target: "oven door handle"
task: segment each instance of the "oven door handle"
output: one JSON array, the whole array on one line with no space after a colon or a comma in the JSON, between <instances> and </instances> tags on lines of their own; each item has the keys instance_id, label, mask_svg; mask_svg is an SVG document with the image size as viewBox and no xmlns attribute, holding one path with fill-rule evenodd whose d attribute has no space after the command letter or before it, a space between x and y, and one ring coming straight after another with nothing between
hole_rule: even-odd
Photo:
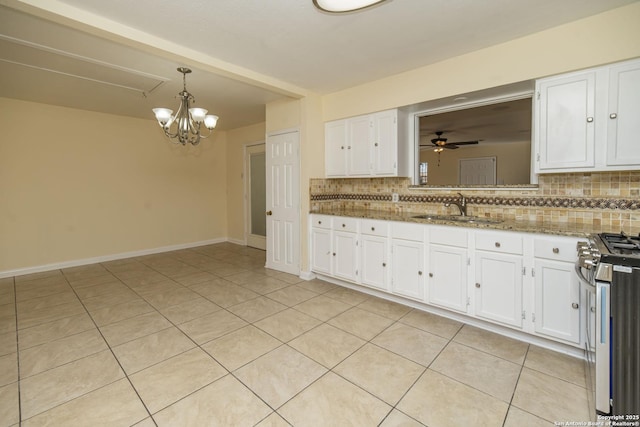
<instances>
[{"instance_id":1,"label":"oven door handle","mask_svg":"<svg viewBox=\"0 0 640 427\"><path fill-rule=\"evenodd\" d=\"M577 262L574 267L575 267L576 274L579 280L586 288L586 290L594 294L596 293L596 287L594 283L592 281L585 277L583 270L579 265Z\"/></svg>"}]
</instances>

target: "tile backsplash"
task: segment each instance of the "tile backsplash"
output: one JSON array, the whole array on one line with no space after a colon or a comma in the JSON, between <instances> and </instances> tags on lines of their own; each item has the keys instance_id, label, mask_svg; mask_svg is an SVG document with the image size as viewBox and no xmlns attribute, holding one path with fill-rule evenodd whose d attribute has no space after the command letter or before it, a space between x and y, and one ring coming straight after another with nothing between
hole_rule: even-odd
<instances>
[{"instance_id":1,"label":"tile backsplash","mask_svg":"<svg viewBox=\"0 0 640 427\"><path fill-rule=\"evenodd\" d=\"M640 228L640 171L624 172L554 174L540 175L538 187L533 188L524 186L505 189L432 189L411 187L410 178L356 178L334 179L310 179L311 207L313 211L332 209L371 209L402 213L407 212L443 214L458 214L456 206L444 207L444 203L459 199L459 191L468 199L468 215L514 220L583 224L587 224L604 231L636 230ZM391 193L398 193L400 202L392 202Z\"/></svg>"}]
</instances>

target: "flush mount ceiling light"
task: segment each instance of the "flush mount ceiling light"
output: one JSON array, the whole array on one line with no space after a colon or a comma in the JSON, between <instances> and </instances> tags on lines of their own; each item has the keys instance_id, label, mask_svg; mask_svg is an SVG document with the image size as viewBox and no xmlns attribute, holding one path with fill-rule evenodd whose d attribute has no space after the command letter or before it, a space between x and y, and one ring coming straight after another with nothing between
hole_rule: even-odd
<instances>
[{"instance_id":1,"label":"flush mount ceiling light","mask_svg":"<svg viewBox=\"0 0 640 427\"><path fill-rule=\"evenodd\" d=\"M183 91L179 92L180 101L180 105L175 115L173 115L173 110L165 108L154 108L153 111L159 124L170 141L176 143L198 145L201 138L206 138L211 135L212 130L216 127L218 116L212 115L207 115L208 110L201 108L190 108L190 104L195 101L194 97L186 90L186 74L193 72L188 68L180 67L176 70L183 74ZM206 135L201 135L200 130L203 121L205 126L210 132Z\"/></svg>"},{"instance_id":2,"label":"flush mount ceiling light","mask_svg":"<svg viewBox=\"0 0 640 427\"><path fill-rule=\"evenodd\" d=\"M349 12L369 7L382 2L386 0L313 0L314 5L319 9L327 12L336 13L340 13Z\"/></svg>"}]
</instances>

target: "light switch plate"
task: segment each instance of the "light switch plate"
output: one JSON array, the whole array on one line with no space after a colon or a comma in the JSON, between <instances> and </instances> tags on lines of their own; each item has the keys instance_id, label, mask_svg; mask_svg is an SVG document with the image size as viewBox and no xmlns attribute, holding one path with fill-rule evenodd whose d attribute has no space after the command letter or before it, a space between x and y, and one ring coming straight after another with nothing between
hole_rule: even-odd
<instances>
[{"instance_id":1,"label":"light switch plate","mask_svg":"<svg viewBox=\"0 0 640 427\"><path fill-rule=\"evenodd\" d=\"M399 202L399 194L397 193L392 193L392 202Z\"/></svg>"}]
</instances>

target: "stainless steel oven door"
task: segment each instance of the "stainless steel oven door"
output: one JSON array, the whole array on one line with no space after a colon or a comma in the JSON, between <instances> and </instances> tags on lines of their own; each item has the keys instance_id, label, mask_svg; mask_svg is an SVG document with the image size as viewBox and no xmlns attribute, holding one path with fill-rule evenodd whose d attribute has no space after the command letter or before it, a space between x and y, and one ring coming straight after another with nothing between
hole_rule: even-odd
<instances>
[{"instance_id":1,"label":"stainless steel oven door","mask_svg":"<svg viewBox=\"0 0 640 427\"><path fill-rule=\"evenodd\" d=\"M611 379L610 365L611 351L611 329L610 325L611 321L611 295L610 288L611 284L607 282L596 281L596 302L595 309L596 313L595 322L595 362L596 366L595 385L595 407L597 411L608 415L611 411L610 401L611 395L610 383Z\"/></svg>"}]
</instances>

